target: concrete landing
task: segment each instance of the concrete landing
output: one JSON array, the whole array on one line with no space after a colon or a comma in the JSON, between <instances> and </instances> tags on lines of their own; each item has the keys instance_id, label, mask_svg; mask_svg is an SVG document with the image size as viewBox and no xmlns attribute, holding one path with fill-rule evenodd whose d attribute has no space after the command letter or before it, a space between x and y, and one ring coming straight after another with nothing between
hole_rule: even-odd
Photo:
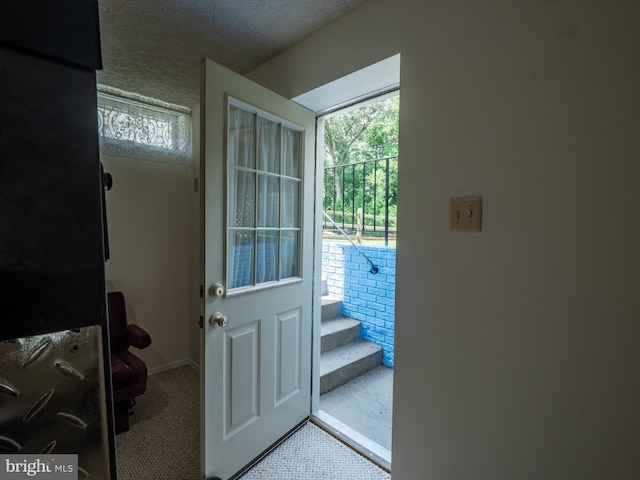
<instances>
[{"instance_id":1,"label":"concrete landing","mask_svg":"<svg viewBox=\"0 0 640 480\"><path fill-rule=\"evenodd\" d=\"M391 432L393 388L393 369L383 366L378 366L348 383L320 396L320 410L326 413L387 450L391 451Z\"/></svg>"}]
</instances>

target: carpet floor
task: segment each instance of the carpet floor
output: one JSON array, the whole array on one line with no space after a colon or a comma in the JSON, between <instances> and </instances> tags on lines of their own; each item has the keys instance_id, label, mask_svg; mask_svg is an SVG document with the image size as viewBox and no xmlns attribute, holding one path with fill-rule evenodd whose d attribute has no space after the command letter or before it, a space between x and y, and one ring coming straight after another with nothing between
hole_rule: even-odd
<instances>
[{"instance_id":1,"label":"carpet floor","mask_svg":"<svg viewBox=\"0 0 640 480\"><path fill-rule=\"evenodd\" d=\"M188 365L149 376L145 394L138 397L134 415L130 417L130 430L116 436L116 444L119 480L196 480L200 478L199 396L199 373Z\"/></svg>"},{"instance_id":2,"label":"carpet floor","mask_svg":"<svg viewBox=\"0 0 640 480\"><path fill-rule=\"evenodd\" d=\"M200 475L199 402L199 374L193 368L186 366L152 375L148 378L147 392L137 400L136 412L130 419L130 430L116 437L119 480L198 480ZM342 480L390 480L390 475L315 425L307 423L242 476L238 480Z\"/></svg>"}]
</instances>

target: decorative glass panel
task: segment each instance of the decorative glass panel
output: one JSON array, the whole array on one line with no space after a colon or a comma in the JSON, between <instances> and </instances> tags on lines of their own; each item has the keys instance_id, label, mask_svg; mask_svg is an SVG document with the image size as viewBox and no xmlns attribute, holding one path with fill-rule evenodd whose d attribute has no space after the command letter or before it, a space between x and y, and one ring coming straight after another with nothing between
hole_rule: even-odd
<instances>
[{"instance_id":1,"label":"decorative glass panel","mask_svg":"<svg viewBox=\"0 0 640 480\"><path fill-rule=\"evenodd\" d=\"M231 105L229 111L229 120L228 161L232 165L249 168L255 168L255 114L235 106Z\"/></svg>"},{"instance_id":2,"label":"decorative glass panel","mask_svg":"<svg viewBox=\"0 0 640 480\"><path fill-rule=\"evenodd\" d=\"M281 237L280 260L280 278L282 279L300 276L299 265L299 243L300 233L299 229L294 231L281 231Z\"/></svg>"},{"instance_id":3,"label":"decorative glass panel","mask_svg":"<svg viewBox=\"0 0 640 480\"><path fill-rule=\"evenodd\" d=\"M254 279L254 231L240 230L242 231L231 231L230 233L228 254L231 274L230 283L230 288L234 288L253 285Z\"/></svg>"},{"instance_id":4,"label":"decorative glass panel","mask_svg":"<svg viewBox=\"0 0 640 480\"><path fill-rule=\"evenodd\" d=\"M283 175L298 178L300 178L300 170L301 148L302 132L293 130L289 127L283 126L283 130L282 134L283 138L282 154L283 164Z\"/></svg>"},{"instance_id":5,"label":"decorative glass panel","mask_svg":"<svg viewBox=\"0 0 640 480\"><path fill-rule=\"evenodd\" d=\"M277 280L277 272L278 244L279 234L278 230L267 230L258 232L257 254L256 265L256 283L258 284Z\"/></svg>"},{"instance_id":6,"label":"decorative glass panel","mask_svg":"<svg viewBox=\"0 0 640 480\"><path fill-rule=\"evenodd\" d=\"M174 146L174 136L173 132L174 124L168 120L166 120L142 113L131 113L129 110L121 109L117 104L110 107L98 107L99 117L99 134L104 137L119 140L123 142L135 143L155 147L162 148L166 150L173 150Z\"/></svg>"},{"instance_id":7,"label":"decorative glass panel","mask_svg":"<svg viewBox=\"0 0 640 480\"><path fill-rule=\"evenodd\" d=\"M280 156L279 133L280 125L277 123L258 116L258 170L275 173L279 173L279 160Z\"/></svg>"},{"instance_id":8,"label":"decorative glass panel","mask_svg":"<svg viewBox=\"0 0 640 480\"><path fill-rule=\"evenodd\" d=\"M278 227L278 217L280 200L279 183L279 177L271 175L258 175L258 227Z\"/></svg>"},{"instance_id":9,"label":"decorative glass panel","mask_svg":"<svg viewBox=\"0 0 640 480\"><path fill-rule=\"evenodd\" d=\"M281 223L281 227L285 228L298 227L299 225L299 205L300 201L299 196L299 191L300 183L298 180L282 179L282 202Z\"/></svg>"},{"instance_id":10,"label":"decorative glass panel","mask_svg":"<svg viewBox=\"0 0 640 480\"><path fill-rule=\"evenodd\" d=\"M98 131L100 142L101 153L121 158L171 164L189 164L191 160L191 110L185 107L160 101L155 99L98 84Z\"/></svg>"},{"instance_id":11,"label":"decorative glass panel","mask_svg":"<svg viewBox=\"0 0 640 480\"><path fill-rule=\"evenodd\" d=\"M229 213L232 225L230 226L239 227L253 227L255 219L254 211L255 207L255 200L254 173L240 170L230 170L229 199Z\"/></svg>"}]
</instances>

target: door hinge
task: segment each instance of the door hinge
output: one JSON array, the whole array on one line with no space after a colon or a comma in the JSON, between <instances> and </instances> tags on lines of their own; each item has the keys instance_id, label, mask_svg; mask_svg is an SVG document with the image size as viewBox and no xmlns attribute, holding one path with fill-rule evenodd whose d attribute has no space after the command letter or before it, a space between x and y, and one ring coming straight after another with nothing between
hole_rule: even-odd
<instances>
[{"instance_id":1,"label":"door hinge","mask_svg":"<svg viewBox=\"0 0 640 480\"><path fill-rule=\"evenodd\" d=\"M199 317L199 321L198 323L200 328L203 329L204 327L204 317L202 316Z\"/></svg>"},{"instance_id":2,"label":"door hinge","mask_svg":"<svg viewBox=\"0 0 640 480\"><path fill-rule=\"evenodd\" d=\"M199 294L200 298L203 298L204 296L204 286L202 285L200 285L199 290Z\"/></svg>"}]
</instances>

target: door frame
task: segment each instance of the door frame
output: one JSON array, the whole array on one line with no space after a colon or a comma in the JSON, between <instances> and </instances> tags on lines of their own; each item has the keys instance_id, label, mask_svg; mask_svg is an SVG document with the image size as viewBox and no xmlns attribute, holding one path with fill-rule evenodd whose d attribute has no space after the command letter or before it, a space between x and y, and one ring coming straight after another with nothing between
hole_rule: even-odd
<instances>
[{"instance_id":1,"label":"door frame","mask_svg":"<svg viewBox=\"0 0 640 480\"><path fill-rule=\"evenodd\" d=\"M352 103L358 103L366 98L383 94L400 88L400 54L396 54L339 79L297 96L291 100L313 111L316 116L315 138L324 132L319 130L317 118L332 111L341 109ZM311 306L312 318L311 401L308 420L313 420L313 414L319 410L320 356L321 286L322 271L321 267L322 249L322 204L323 166L319 161L322 145L316 141L314 183L314 219L312 273L312 293ZM197 220L195 232L196 240L199 244L195 258L194 272L197 277L197 283L200 287L200 297L193 296L194 311L199 312L200 326L199 331L192 336L194 347L197 340L197 351L192 357L199 359L199 368L203 360L204 346L204 332L202 325L204 318L202 295L206 295L205 288L202 282L204 275L204 245L201 241L200 229L205 228ZM201 218L203 206L199 190L204 187L199 166L194 181L194 190L198 198L194 203L198 211L196 218ZM194 156L198 158L204 149L204 111L199 107L198 125L199 141L195 142L199 151L194 151ZM284 437L246 467L245 471L255 464L286 438ZM201 451L201 461L204 465L204 452ZM293 433L300 425L286 435Z\"/></svg>"},{"instance_id":2,"label":"door frame","mask_svg":"<svg viewBox=\"0 0 640 480\"><path fill-rule=\"evenodd\" d=\"M324 138L324 122L318 119L352 107L399 93L400 89L400 53L373 64L293 98L292 100L314 111L316 115L316 146L315 167L316 171L315 188L316 197L314 210L316 230L314 236L314 267L312 349L312 387L310 420L364 455L371 461L386 471L390 471L391 461L387 450L357 439L359 432L352 436L347 433L343 434L337 424L342 423L320 410L320 362L321 286L322 270L321 266L322 252L322 211L324 179L324 164L320 159L324 158L324 142L317 139Z\"/></svg>"}]
</instances>

